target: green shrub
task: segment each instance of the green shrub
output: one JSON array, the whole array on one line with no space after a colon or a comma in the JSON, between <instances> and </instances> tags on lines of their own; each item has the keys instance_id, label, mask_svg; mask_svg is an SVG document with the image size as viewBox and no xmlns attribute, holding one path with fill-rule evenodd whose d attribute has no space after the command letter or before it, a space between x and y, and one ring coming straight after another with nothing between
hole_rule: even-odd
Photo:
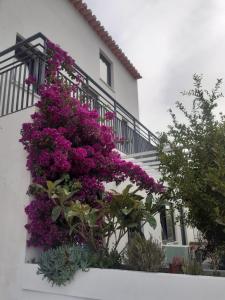
<instances>
[{"instance_id":1,"label":"green shrub","mask_svg":"<svg viewBox=\"0 0 225 300\"><path fill-rule=\"evenodd\" d=\"M191 259L184 261L182 268L183 273L186 274L195 275L199 275L203 274L203 271L201 263L200 263L195 259Z\"/></svg>"},{"instance_id":2,"label":"green shrub","mask_svg":"<svg viewBox=\"0 0 225 300\"><path fill-rule=\"evenodd\" d=\"M52 285L56 285L60 286L70 282L77 270L87 271L89 267L102 268L120 268L121 264L121 257L117 251L113 251L109 252L107 250L103 249L97 252L93 252L86 247L83 247L75 245L66 245L53 249L51 249L41 254L38 264L39 266L37 273L43 275L43 278L46 278Z\"/></svg>"},{"instance_id":3,"label":"green shrub","mask_svg":"<svg viewBox=\"0 0 225 300\"><path fill-rule=\"evenodd\" d=\"M223 244L223 247L220 248L219 257L219 269L221 270L225 270L225 248Z\"/></svg>"},{"instance_id":4,"label":"green shrub","mask_svg":"<svg viewBox=\"0 0 225 300\"><path fill-rule=\"evenodd\" d=\"M212 249L208 249L207 257L209 258L211 262L210 265L211 269L213 269L215 274L219 273L216 271L220 270L224 270L225 268L225 244L217 246L216 247Z\"/></svg>"},{"instance_id":5,"label":"green shrub","mask_svg":"<svg viewBox=\"0 0 225 300\"><path fill-rule=\"evenodd\" d=\"M130 269L135 270L142 271L155 272L159 271L162 266L164 259L164 253L162 249L160 244L151 237L147 240L141 235L139 233L135 233L133 237L129 242L125 253L125 262L128 266Z\"/></svg>"},{"instance_id":6,"label":"green shrub","mask_svg":"<svg viewBox=\"0 0 225 300\"><path fill-rule=\"evenodd\" d=\"M102 249L97 252L92 252L90 256L90 267L99 268L121 268L121 263L122 265L121 259L122 261L121 255L115 250L110 251L112 252L108 252L108 250L104 249Z\"/></svg>"}]
</instances>

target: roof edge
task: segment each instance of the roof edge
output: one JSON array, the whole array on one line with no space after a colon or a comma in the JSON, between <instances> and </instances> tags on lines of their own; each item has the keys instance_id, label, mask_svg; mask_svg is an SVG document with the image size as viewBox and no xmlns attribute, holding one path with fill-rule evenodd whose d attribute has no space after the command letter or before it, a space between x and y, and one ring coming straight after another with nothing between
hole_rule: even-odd
<instances>
[{"instance_id":1,"label":"roof edge","mask_svg":"<svg viewBox=\"0 0 225 300\"><path fill-rule=\"evenodd\" d=\"M143 77L140 74L124 53L122 50L109 34L101 23L87 6L88 5L81 0L69 0L76 9L83 17L89 24L96 33L101 39L108 47L111 51L123 65L131 75L134 79L139 79Z\"/></svg>"}]
</instances>

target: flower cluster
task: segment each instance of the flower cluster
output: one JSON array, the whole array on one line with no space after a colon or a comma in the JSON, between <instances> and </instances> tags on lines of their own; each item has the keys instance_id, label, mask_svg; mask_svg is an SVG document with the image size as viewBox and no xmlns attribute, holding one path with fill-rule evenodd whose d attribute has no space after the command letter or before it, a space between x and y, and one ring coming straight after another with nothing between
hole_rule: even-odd
<instances>
[{"instance_id":1,"label":"flower cluster","mask_svg":"<svg viewBox=\"0 0 225 300\"><path fill-rule=\"evenodd\" d=\"M109 111L107 112L106 112L104 117L106 121L107 120L108 121L109 120L113 120L115 116L115 113L110 111Z\"/></svg>"},{"instance_id":2,"label":"flower cluster","mask_svg":"<svg viewBox=\"0 0 225 300\"><path fill-rule=\"evenodd\" d=\"M69 75L71 79L75 80L75 82L73 86L73 88L77 88L79 84L79 82L82 82L84 78L80 74L75 72L75 62L73 58L69 56L67 52L62 49L61 48L61 47L53 43L49 40L47 40L47 52L48 58L46 68L46 80L49 82L57 82L60 80L58 79L61 75L61 72L64 71Z\"/></svg>"},{"instance_id":3,"label":"flower cluster","mask_svg":"<svg viewBox=\"0 0 225 300\"><path fill-rule=\"evenodd\" d=\"M28 124L24 124L23 127L24 137L20 140L23 141L26 137L25 147L28 152L27 162L27 166L36 182L39 177L43 177L45 179L50 178L48 179L54 178L58 175L65 173L71 168L70 163L68 159L69 151L71 147L71 142L68 140L54 128L44 128L41 130L33 130ZM25 129L31 129L28 131ZM28 138L27 133L29 136Z\"/></svg>"},{"instance_id":4,"label":"flower cluster","mask_svg":"<svg viewBox=\"0 0 225 300\"><path fill-rule=\"evenodd\" d=\"M25 79L25 83L28 85L35 84L37 80L34 76L30 75L29 74L28 78Z\"/></svg>"},{"instance_id":5,"label":"flower cluster","mask_svg":"<svg viewBox=\"0 0 225 300\"><path fill-rule=\"evenodd\" d=\"M25 149L28 153L27 160L27 168L31 171L33 182L44 184L49 180L56 180L66 173L75 181L79 181L82 187L75 196L79 200L87 203L94 207L99 196L103 194L104 190L103 182L109 182L114 181L118 183L130 178L130 180L142 189L152 193L158 193L162 191L162 186L147 175L147 173L138 166L121 159L120 155L115 150L115 137L111 128L99 123L99 113L95 110L91 110L87 105L83 104L77 99L73 97L74 91L77 87L80 79L76 77L76 82L74 86L69 86L62 80L57 79L56 75L63 69L69 73L73 70L75 63L60 47L48 41L48 49L49 57L47 65L46 81L44 85L39 89L40 99L36 105L39 110L32 115L32 122L23 124L21 141ZM27 206L26 211L30 222L25 226L30 234L29 244L37 247L48 248L62 243L68 237L68 231L62 226L62 222L54 223L51 219L51 212L53 205L50 199L36 198ZM114 118L114 113L108 112L105 116L106 121Z\"/></svg>"},{"instance_id":6,"label":"flower cluster","mask_svg":"<svg viewBox=\"0 0 225 300\"><path fill-rule=\"evenodd\" d=\"M69 240L69 236L67 228L63 224L62 220L59 221L58 224L53 222L51 218L51 212L54 206L53 202L49 199L44 197L39 197L33 201L24 209L29 219L29 223L25 227L30 235L30 239L28 241L28 246L40 247L44 249L49 249L52 245L57 246ZM60 226L58 225L60 221Z\"/></svg>"}]
</instances>

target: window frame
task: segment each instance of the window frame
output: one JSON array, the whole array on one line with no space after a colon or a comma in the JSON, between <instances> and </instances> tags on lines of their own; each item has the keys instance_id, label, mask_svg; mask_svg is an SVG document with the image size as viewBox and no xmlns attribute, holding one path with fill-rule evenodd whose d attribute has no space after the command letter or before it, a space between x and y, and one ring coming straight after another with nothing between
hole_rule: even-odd
<instances>
[{"instance_id":1,"label":"window frame","mask_svg":"<svg viewBox=\"0 0 225 300\"><path fill-rule=\"evenodd\" d=\"M100 50L99 54L99 58L100 74L100 78L108 87L113 88L113 64L112 62L105 53L101 50ZM106 76L107 76L106 81L103 77L101 73L101 62L105 64L107 69Z\"/></svg>"},{"instance_id":2,"label":"window frame","mask_svg":"<svg viewBox=\"0 0 225 300\"><path fill-rule=\"evenodd\" d=\"M163 243L168 243L177 241L176 240L176 234L175 225L174 214L174 210L172 204L170 205L163 205L160 212L160 218L162 233L162 239ZM170 221L172 226L172 233L171 237L169 234L168 225L168 216L170 217Z\"/></svg>"}]
</instances>

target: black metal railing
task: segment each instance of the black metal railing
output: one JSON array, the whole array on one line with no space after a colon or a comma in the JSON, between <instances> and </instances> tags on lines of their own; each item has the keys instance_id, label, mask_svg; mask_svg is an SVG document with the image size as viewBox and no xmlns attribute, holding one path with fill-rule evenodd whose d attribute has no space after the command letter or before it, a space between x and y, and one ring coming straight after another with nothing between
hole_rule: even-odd
<instances>
[{"instance_id":1,"label":"black metal railing","mask_svg":"<svg viewBox=\"0 0 225 300\"><path fill-rule=\"evenodd\" d=\"M38 33L27 39L19 37L16 44L0 53L0 117L14 113L33 106L38 98L38 90L40 85L44 83L45 77L45 57L46 42L47 38L42 34ZM81 76L83 82L73 96L77 97L80 101L89 105L91 109L98 109L101 118L108 111L114 112L115 118L111 121L107 121L108 125L112 126L117 136L124 141L117 144L117 149L124 153L129 154L147 151L154 149L158 142L158 138L151 132L138 120L131 114L119 103L78 66L76 66L75 72ZM26 85L26 78L31 74L36 80L35 84L31 85ZM57 74L65 79L70 84L74 84L64 73Z\"/></svg>"}]
</instances>

